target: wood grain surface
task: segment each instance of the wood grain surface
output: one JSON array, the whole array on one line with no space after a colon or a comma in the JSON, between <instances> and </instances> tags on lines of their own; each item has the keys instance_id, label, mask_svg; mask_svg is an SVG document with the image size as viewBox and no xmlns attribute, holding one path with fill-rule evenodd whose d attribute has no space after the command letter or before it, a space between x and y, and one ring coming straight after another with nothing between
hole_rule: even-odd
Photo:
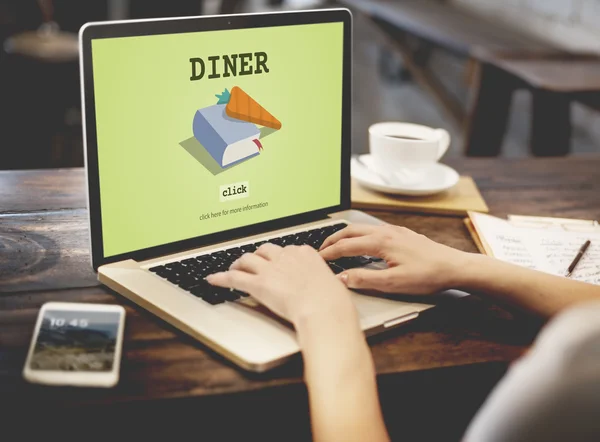
<instances>
[{"instance_id":1,"label":"wood grain surface","mask_svg":"<svg viewBox=\"0 0 600 442\"><path fill-rule=\"evenodd\" d=\"M86 188L85 173L83 169L52 169L42 172L33 170L15 171L0 171L0 213L6 213L26 211L50 211L63 209L86 208Z\"/></svg>"},{"instance_id":2,"label":"wood grain surface","mask_svg":"<svg viewBox=\"0 0 600 442\"><path fill-rule=\"evenodd\" d=\"M527 59L507 57L498 57L493 60L494 64L511 73L534 88L564 93L593 92L600 92L600 56L583 56L579 58L573 55L561 57L554 56L544 57L531 57Z\"/></svg>"},{"instance_id":3,"label":"wood grain surface","mask_svg":"<svg viewBox=\"0 0 600 442\"><path fill-rule=\"evenodd\" d=\"M60 288L95 286L99 284L91 266L90 255L87 210L81 208L49 211L23 212L16 214L0 215L0 243L4 252L0 257L0 297L3 293L36 290L48 290Z\"/></svg>"},{"instance_id":4,"label":"wood grain surface","mask_svg":"<svg viewBox=\"0 0 600 442\"><path fill-rule=\"evenodd\" d=\"M299 358L269 373L258 375L243 372L202 345L103 287L86 287L96 282L90 269L82 169L60 171L0 172L0 288L3 292L0 296L0 407L8 402L24 406L31 403L73 407L79 404L128 404L177 398L214 398L205 404L208 408L230 397L229 406L247 404L246 400L257 397L268 391L271 398L285 397L285 391L297 398L305 412L306 399L302 384L302 364ZM528 348L540 325L536 320L511 313L477 297L446 301L410 325L370 339L380 382L409 387L404 383L414 375L430 386L454 372L462 380L468 367L477 367L478 377L473 382L483 382L467 408L473 412L506 367ZM127 320L120 382L116 388L108 390L50 388L26 384L20 376L38 309L47 301L117 303L126 306ZM600 219L600 158L580 158L511 160L469 159L448 162L462 174L473 176L494 215L503 216L510 213ZM470 252L478 251L461 219L379 211L372 214L388 222L406 226L445 244ZM416 373L432 373L430 378ZM463 425L469 420L465 413Z\"/></svg>"}]
</instances>

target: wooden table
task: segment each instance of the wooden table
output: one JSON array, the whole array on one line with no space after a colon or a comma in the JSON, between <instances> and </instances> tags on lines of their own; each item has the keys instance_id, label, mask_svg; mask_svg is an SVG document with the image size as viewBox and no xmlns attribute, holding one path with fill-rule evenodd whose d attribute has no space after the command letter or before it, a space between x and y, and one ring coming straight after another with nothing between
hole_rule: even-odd
<instances>
[{"instance_id":1,"label":"wooden table","mask_svg":"<svg viewBox=\"0 0 600 442\"><path fill-rule=\"evenodd\" d=\"M83 169L64 170L0 172L0 409L1 435L8 423L32 422L19 427L19 431L62 432L92 431L111 437L118 426L131 427L139 437L164 435L175 440L192 435L200 440L228 440L235 437L263 440L306 440L310 437L306 394L302 380L302 364L298 359L268 374L256 375L243 372L182 333L98 284L89 264ZM507 311L475 297L444 303L407 327L376 338L371 341L386 420L394 437L413 435L404 440L458 440L473 414L508 366L528 348L540 325L534 321ZM38 310L44 302L56 301L114 303L126 306L127 320L120 384L111 390L51 388L26 384L20 376ZM462 173L474 176L494 215L513 213L600 219L600 158L586 158L506 160L475 159L448 161ZM459 218L374 212L386 221L409 227L448 245L473 252L476 248Z\"/></svg>"},{"instance_id":2,"label":"wooden table","mask_svg":"<svg viewBox=\"0 0 600 442\"><path fill-rule=\"evenodd\" d=\"M596 54L537 54L521 55L497 53L490 55L482 55L478 85L466 130L466 154L474 156L496 156L500 153L509 121L513 95L516 90L523 89L530 91L532 98L530 152L535 156L560 156L570 153L572 135L571 106L572 102L580 102L600 111L600 57Z\"/></svg>"}]
</instances>

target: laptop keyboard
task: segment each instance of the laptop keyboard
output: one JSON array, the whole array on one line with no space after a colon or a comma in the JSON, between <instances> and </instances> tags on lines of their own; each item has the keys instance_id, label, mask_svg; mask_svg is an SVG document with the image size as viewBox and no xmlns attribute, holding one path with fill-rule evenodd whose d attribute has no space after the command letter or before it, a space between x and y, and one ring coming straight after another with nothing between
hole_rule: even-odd
<instances>
[{"instance_id":1,"label":"laptop keyboard","mask_svg":"<svg viewBox=\"0 0 600 442\"><path fill-rule=\"evenodd\" d=\"M244 292L217 287L209 284L204 278L211 274L228 270L231 264L246 253L253 253L262 245L268 242L284 247L291 245L308 245L318 250L328 236L348 226L344 223L333 225L292 234L227 249L150 268L150 271L198 297L212 305L235 301L249 295ZM362 267L372 262L380 261L380 259L361 256L344 258L327 263L335 275L347 269Z\"/></svg>"}]
</instances>

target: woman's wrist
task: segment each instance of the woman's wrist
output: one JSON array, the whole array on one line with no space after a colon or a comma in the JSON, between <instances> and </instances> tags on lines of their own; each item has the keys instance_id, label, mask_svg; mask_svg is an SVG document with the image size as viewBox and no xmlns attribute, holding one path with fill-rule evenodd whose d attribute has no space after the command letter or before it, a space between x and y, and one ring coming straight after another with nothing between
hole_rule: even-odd
<instances>
[{"instance_id":1,"label":"woman's wrist","mask_svg":"<svg viewBox=\"0 0 600 442\"><path fill-rule=\"evenodd\" d=\"M448 282L447 286L449 289L472 290L477 289L477 274L481 272L482 267L487 265L490 258L484 255L478 253L458 252L456 258L449 263L450 268L447 272L448 276Z\"/></svg>"},{"instance_id":2,"label":"woman's wrist","mask_svg":"<svg viewBox=\"0 0 600 442\"><path fill-rule=\"evenodd\" d=\"M511 272L524 270L524 269L499 261L489 256L476 253L465 253L461 260L456 264L457 268L456 272L455 287L466 291L478 291L485 292L502 283L502 279L498 279L500 274L501 276L503 267L508 266L512 267Z\"/></svg>"},{"instance_id":3,"label":"woman's wrist","mask_svg":"<svg viewBox=\"0 0 600 442\"><path fill-rule=\"evenodd\" d=\"M297 329L297 334L305 365L305 379L312 387L327 388L337 385L351 377L374 376L371 357L364 334L361 329L356 311L352 305L352 311L344 313L340 311L332 315L316 317L301 324Z\"/></svg>"},{"instance_id":4,"label":"woman's wrist","mask_svg":"<svg viewBox=\"0 0 600 442\"><path fill-rule=\"evenodd\" d=\"M344 294L338 299L330 299L318 307L302 309L295 317L294 324L299 342L305 361L313 365L331 366L343 360L352 359L361 345L364 345L364 334L361 329L357 311L349 295Z\"/></svg>"},{"instance_id":5,"label":"woman's wrist","mask_svg":"<svg viewBox=\"0 0 600 442\"><path fill-rule=\"evenodd\" d=\"M310 345L323 339L336 338L340 335L360 328L356 309L349 296L340 296L340 298L335 300L330 299L318 305L306 306L297 310L293 322L295 328L300 342Z\"/></svg>"},{"instance_id":6,"label":"woman's wrist","mask_svg":"<svg viewBox=\"0 0 600 442\"><path fill-rule=\"evenodd\" d=\"M357 314L356 309L351 299L351 292L339 282L337 283L341 286L339 291L336 291L316 297L311 297L310 301L305 298L301 300L301 304L293 306L290 310L290 319L299 335L312 334L315 329L329 328L331 324L343 325L349 321L353 326L357 320Z\"/></svg>"}]
</instances>

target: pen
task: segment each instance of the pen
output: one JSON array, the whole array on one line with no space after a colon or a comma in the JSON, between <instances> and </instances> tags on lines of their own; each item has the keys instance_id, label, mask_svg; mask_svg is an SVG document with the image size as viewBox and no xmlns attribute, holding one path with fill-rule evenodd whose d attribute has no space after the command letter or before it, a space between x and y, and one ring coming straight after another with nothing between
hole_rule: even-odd
<instances>
[{"instance_id":1,"label":"pen","mask_svg":"<svg viewBox=\"0 0 600 442\"><path fill-rule=\"evenodd\" d=\"M570 265L568 269L566 277L570 277L583 256L586 252L591 244L591 240L587 240L581 247L572 263Z\"/></svg>"}]
</instances>

